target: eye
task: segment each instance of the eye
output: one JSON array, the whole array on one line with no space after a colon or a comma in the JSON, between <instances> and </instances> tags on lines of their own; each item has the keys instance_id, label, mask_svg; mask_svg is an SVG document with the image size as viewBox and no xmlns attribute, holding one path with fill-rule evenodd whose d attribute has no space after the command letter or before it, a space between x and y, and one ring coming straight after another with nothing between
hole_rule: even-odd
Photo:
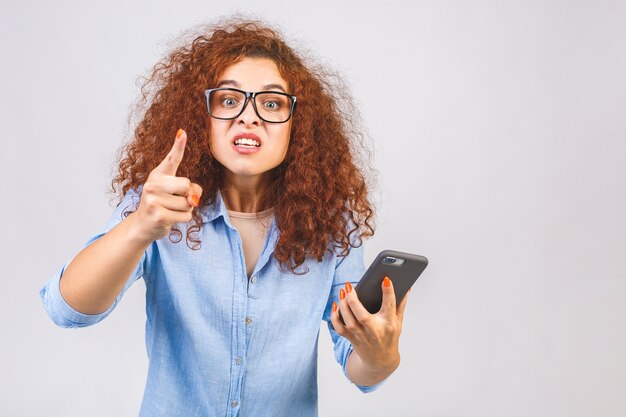
<instances>
[{"instance_id":1,"label":"eye","mask_svg":"<svg viewBox=\"0 0 626 417\"><path fill-rule=\"evenodd\" d=\"M264 110L272 112L282 111L284 108L288 108L288 103L286 97L278 94L268 93L263 93L261 98L259 97L261 103Z\"/></svg>"},{"instance_id":2,"label":"eye","mask_svg":"<svg viewBox=\"0 0 626 417\"><path fill-rule=\"evenodd\" d=\"M280 109L280 103L276 101L267 101L262 104L269 110L277 110L279 107Z\"/></svg>"},{"instance_id":3,"label":"eye","mask_svg":"<svg viewBox=\"0 0 626 417\"><path fill-rule=\"evenodd\" d=\"M231 97L224 97L221 102L224 107L232 107L236 106L238 102L235 98Z\"/></svg>"}]
</instances>

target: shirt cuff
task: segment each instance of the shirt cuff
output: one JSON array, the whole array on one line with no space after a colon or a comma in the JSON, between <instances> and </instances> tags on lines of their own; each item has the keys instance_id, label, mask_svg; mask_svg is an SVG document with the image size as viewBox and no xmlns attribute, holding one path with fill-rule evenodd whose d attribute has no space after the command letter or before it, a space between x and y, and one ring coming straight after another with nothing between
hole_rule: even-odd
<instances>
[{"instance_id":1,"label":"shirt cuff","mask_svg":"<svg viewBox=\"0 0 626 417\"><path fill-rule=\"evenodd\" d=\"M60 327L67 328L74 328L90 326L100 321L108 315L113 309L118 299L114 301L113 305L103 312L98 314L84 314L71 307L63 298L60 291L60 280L64 271L71 261L70 260L41 288L39 293L47 313L54 323Z\"/></svg>"},{"instance_id":2,"label":"shirt cuff","mask_svg":"<svg viewBox=\"0 0 626 417\"><path fill-rule=\"evenodd\" d=\"M358 385L353 383L361 392L366 393L373 392L379 388L387 381L388 377L376 384L368 386ZM345 359L342 367L344 374L348 380L352 382L347 372L347 359L353 350L353 346L348 340L344 338L345 342L348 345L346 350Z\"/></svg>"}]
</instances>

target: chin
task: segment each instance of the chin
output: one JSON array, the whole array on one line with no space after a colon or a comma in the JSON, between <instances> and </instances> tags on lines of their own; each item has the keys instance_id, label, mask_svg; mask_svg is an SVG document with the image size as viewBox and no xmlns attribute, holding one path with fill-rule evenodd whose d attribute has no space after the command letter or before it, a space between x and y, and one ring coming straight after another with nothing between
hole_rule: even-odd
<instances>
[{"instance_id":1,"label":"chin","mask_svg":"<svg viewBox=\"0 0 626 417\"><path fill-rule=\"evenodd\" d=\"M257 167L241 167L225 166L226 170L232 175L240 177L252 177L257 176L263 174L268 171L261 170Z\"/></svg>"}]
</instances>

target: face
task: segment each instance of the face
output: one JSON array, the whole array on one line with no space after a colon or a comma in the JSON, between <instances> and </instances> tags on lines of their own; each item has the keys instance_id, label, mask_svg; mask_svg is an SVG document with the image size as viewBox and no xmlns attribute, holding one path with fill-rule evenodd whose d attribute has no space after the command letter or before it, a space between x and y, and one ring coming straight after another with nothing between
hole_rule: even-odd
<instances>
[{"instance_id":1,"label":"face","mask_svg":"<svg viewBox=\"0 0 626 417\"><path fill-rule=\"evenodd\" d=\"M284 123L268 123L259 118L254 110L251 98L242 113L237 118L230 120L210 119L210 149L216 159L224 166L227 181L238 181L263 180L269 178L269 172L283 161L287 152L290 138L292 118ZM281 91L290 93L288 84L281 76L273 60L262 58L245 58L240 61L228 67L220 77L215 87L231 87L250 92L265 91ZM243 134L255 139L260 143L260 147L247 147L243 145L235 145L236 139Z\"/></svg>"}]
</instances>

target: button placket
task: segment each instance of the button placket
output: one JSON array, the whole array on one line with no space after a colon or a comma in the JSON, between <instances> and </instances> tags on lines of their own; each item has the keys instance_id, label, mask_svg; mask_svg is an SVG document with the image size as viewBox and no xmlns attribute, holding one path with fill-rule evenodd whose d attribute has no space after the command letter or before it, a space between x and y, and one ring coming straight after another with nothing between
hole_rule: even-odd
<instances>
[{"instance_id":1,"label":"button placket","mask_svg":"<svg viewBox=\"0 0 626 417\"><path fill-rule=\"evenodd\" d=\"M235 379L231 381L231 391L234 395L231 397L230 406L234 411L239 405L238 397L239 399L241 394L240 388L244 373L243 362L246 352L246 327L239 324L237 326L234 354L235 358L234 363L237 365L234 370ZM236 302L237 307L237 323L242 323L240 317L245 317L247 309L247 278L245 262L243 254L243 247L240 235L235 228L235 235L237 240L240 258L240 266L241 270L235 272L240 274L244 279L239 281L239 285L236 284L238 280L235 280L235 300L239 299L244 302Z\"/></svg>"}]
</instances>

